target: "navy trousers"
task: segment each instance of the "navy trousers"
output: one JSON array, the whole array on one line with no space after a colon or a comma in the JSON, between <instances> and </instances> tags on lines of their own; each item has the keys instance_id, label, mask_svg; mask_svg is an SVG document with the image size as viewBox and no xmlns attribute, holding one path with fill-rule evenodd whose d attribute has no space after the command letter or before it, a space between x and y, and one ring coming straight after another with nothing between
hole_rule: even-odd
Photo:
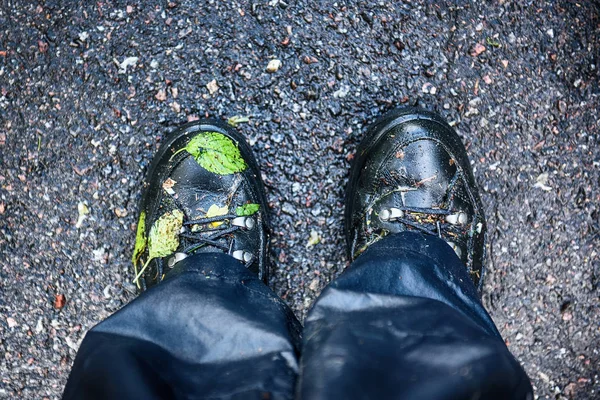
<instances>
[{"instance_id":1,"label":"navy trousers","mask_svg":"<svg viewBox=\"0 0 600 400\"><path fill-rule=\"evenodd\" d=\"M389 236L374 244L323 291L308 314L303 328L286 304L236 260L226 254L199 254L181 261L163 283L152 288L88 332L80 347L64 393L63 399L427 399L533 399L532 388L525 372L509 351L490 317L483 307L464 266L447 244L436 237L407 232Z\"/></svg>"}]
</instances>

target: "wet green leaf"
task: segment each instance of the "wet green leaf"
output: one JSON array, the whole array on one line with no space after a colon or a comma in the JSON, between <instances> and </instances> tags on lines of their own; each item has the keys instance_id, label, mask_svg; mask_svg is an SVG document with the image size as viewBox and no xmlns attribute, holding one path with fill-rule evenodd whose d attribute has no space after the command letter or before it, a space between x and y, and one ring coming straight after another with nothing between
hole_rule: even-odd
<instances>
[{"instance_id":1,"label":"wet green leaf","mask_svg":"<svg viewBox=\"0 0 600 400\"><path fill-rule=\"evenodd\" d=\"M236 208L236 215L239 216L250 216L254 214L259 210L260 206L259 204L249 203L251 204L246 204L242 206Z\"/></svg>"},{"instance_id":2,"label":"wet green leaf","mask_svg":"<svg viewBox=\"0 0 600 400\"><path fill-rule=\"evenodd\" d=\"M249 121L249 117L247 116L241 116L237 115L239 116L234 116L229 118L227 121L228 124L234 127L236 127L241 123L248 123Z\"/></svg>"},{"instance_id":3,"label":"wet green leaf","mask_svg":"<svg viewBox=\"0 0 600 400\"><path fill-rule=\"evenodd\" d=\"M497 48L501 47L501 44L493 38L489 37L486 38L486 43L491 46Z\"/></svg>"},{"instance_id":4,"label":"wet green leaf","mask_svg":"<svg viewBox=\"0 0 600 400\"><path fill-rule=\"evenodd\" d=\"M154 258L165 257L175 252L179 244L179 235L183 222L184 213L179 210L175 210L164 214L154 222L150 230L147 241L148 251L148 257L142 269L138 272L136 266L136 275L134 282L140 288L139 280L150 263Z\"/></svg>"},{"instance_id":5,"label":"wet green leaf","mask_svg":"<svg viewBox=\"0 0 600 400\"><path fill-rule=\"evenodd\" d=\"M186 146L184 150L194 157L198 164L209 171L221 175L227 175L244 171L247 166L241 155L238 147L231 139L220 133L214 132L203 132L196 135Z\"/></svg>"},{"instance_id":6,"label":"wet green leaf","mask_svg":"<svg viewBox=\"0 0 600 400\"><path fill-rule=\"evenodd\" d=\"M132 260L137 272L137 267L140 258L147 246L146 227L145 225L146 215L145 211L142 211L139 218L137 228L135 244Z\"/></svg>"},{"instance_id":7,"label":"wet green leaf","mask_svg":"<svg viewBox=\"0 0 600 400\"><path fill-rule=\"evenodd\" d=\"M149 259L152 259L160 257L165 257L173 253L179 245L179 235L183 222L183 213L179 210L174 210L171 212L165 213L154 223L150 231L148 239L148 247Z\"/></svg>"}]
</instances>

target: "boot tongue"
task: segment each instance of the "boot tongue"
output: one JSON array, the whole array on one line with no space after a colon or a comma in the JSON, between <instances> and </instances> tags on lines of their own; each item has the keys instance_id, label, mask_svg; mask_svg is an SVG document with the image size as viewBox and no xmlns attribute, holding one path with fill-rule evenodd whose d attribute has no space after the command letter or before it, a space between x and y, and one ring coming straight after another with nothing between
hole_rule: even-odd
<instances>
[{"instance_id":1,"label":"boot tongue","mask_svg":"<svg viewBox=\"0 0 600 400\"><path fill-rule=\"evenodd\" d=\"M241 174L218 175L208 171L202 167L191 157L187 157L178 164L171 172L167 186L170 197L177 200L177 204L182 208L189 220L196 220L227 215L240 215L238 209L246 208L241 215L253 218L256 225L258 213L264 213L253 198L250 190ZM216 246L207 245L202 246L201 252L234 252L238 250L258 255L260 243L256 237L256 229L241 229L213 240L224 246L228 246L228 251ZM211 222L201 225L189 225L185 227L185 234L208 238L218 233L217 228L230 228L232 220ZM180 251L193 245L195 240L188 238L181 240Z\"/></svg>"},{"instance_id":2,"label":"boot tongue","mask_svg":"<svg viewBox=\"0 0 600 400\"><path fill-rule=\"evenodd\" d=\"M441 145L432 140L418 140L396 150L390 157L385 169L381 172L382 176L381 181L386 184L385 192L397 192L393 197L400 202L395 205L416 208L440 208L445 205L448 188L454 177L457 169L451 157Z\"/></svg>"},{"instance_id":3,"label":"boot tongue","mask_svg":"<svg viewBox=\"0 0 600 400\"><path fill-rule=\"evenodd\" d=\"M187 157L174 168L170 175L171 193L181 204L185 206L185 213L191 219L205 218L211 206L225 207L227 202L231 200L235 192L239 187L240 183L240 179L237 174L225 175L217 175L210 172L198 165L192 157Z\"/></svg>"}]
</instances>

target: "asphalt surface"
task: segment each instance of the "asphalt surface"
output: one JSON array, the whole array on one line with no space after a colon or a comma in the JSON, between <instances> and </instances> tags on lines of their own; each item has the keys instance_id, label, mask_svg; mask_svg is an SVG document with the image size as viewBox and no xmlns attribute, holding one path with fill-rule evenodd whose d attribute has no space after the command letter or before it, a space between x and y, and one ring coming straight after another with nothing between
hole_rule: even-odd
<instances>
[{"instance_id":1,"label":"asphalt surface","mask_svg":"<svg viewBox=\"0 0 600 400\"><path fill-rule=\"evenodd\" d=\"M197 118L247 116L250 122L239 125L259 157L272 209L274 229L272 286L301 317L322 288L345 268L342 201L351 159L366 126L389 108L415 104L438 112L454 125L468 147L489 220L488 271L484 301L514 354L524 364L540 399L598 399L600 360L600 259L598 252L600 221L599 81L600 21L598 4L588 1L427 2L419 0L400 2L211 1L148 1L142 9L133 1L66 2L51 0L37 2L3 0L0 10L0 398L59 398L79 344L87 330L132 299L130 260L141 181L160 140L180 123ZM270 60L282 62L275 72L266 72Z\"/></svg>"}]
</instances>

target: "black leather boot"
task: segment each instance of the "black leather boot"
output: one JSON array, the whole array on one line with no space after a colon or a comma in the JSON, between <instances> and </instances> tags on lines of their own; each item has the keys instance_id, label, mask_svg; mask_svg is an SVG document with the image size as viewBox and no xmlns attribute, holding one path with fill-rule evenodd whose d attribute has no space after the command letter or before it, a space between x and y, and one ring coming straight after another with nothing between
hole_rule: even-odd
<instances>
[{"instance_id":1,"label":"black leather boot","mask_svg":"<svg viewBox=\"0 0 600 400\"><path fill-rule=\"evenodd\" d=\"M348 256L352 261L370 245L391 233L406 231L418 231L441 237L451 246L466 266L475 285L480 289L482 283L486 226L483 209L465 147L457 134L439 115L423 110L410 108L394 109L374 123L359 146L351 172L346 198L346 211L345 218Z\"/></svg>"},{"instance_id":2,"label":"black leather boot","mask_svg":"<svg viewBox=\"0 0 600 400\"><path fill-rule=\"evenodd\" d=\"M223 252L231 255L266 282L268 277L267 258L269 241L266 198L259 169L250 147L241 135L223 123L216 121L198 121L183 126L167 137L152 161L144 186L133 258L136 285L143 290L161 281L176 264L189 255L200 252Z\"/></svg>"}]
</instances>

